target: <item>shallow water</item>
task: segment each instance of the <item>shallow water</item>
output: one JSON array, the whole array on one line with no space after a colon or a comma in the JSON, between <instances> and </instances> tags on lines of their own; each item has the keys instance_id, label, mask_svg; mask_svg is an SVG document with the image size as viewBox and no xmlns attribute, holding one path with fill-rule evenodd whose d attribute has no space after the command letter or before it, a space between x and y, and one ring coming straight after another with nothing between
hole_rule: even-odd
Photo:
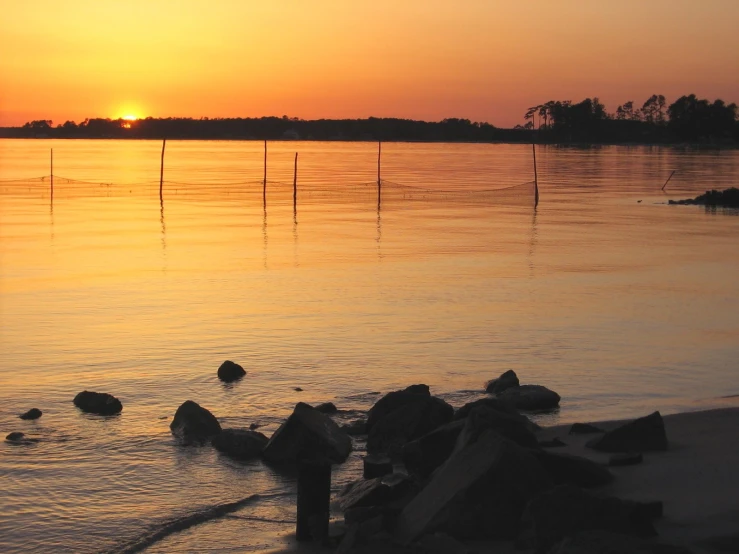
<instances>
[{"instance_id":1,"label":"shallow water","mask_svg":"<svg viewBox=\"0 0 739 554\"><path fill-rule=\"evenodd\" d=\"M293 524L294 481L257 463L232 463L209 448L182 447L172 439L167 424L179 404L189 398L212 410L226 428L258 422L268 436L298 401L334 401L351 420L384 392L422 381L455 406L478 397L485 381L512 367L524 382L545 384L562 394L561 410L537 417L547 423L627 417L659 409L666 413L721 405L721 397L739 393L736 361L739 350L738 216L732 211L666 205L666 201L739 184L739 152L613 147L586 149L538 147L541 204L533 210L531 147L516 145L383 144L382 178L387 180L378 210L376 191L376 143L269 143L267 202L262 199L263 145L257 142L175 141L166 144L164 193L159 197L160 142L0 140L0 432L22 431L41 440L33 445L0 444L0 551L102 552L136 541L178 517L212 505L262 495L236 514L165 538L148 551L257 551L278 547ZM70 401L82 389L113 392L125 405L120 417L83 416ZM231 387L219 383L214 373L224 358L243 364L249 375ZM360 452L335 473L335 487L352 478ZM294 152L299 151L297 212L291 204ZM45 412L40 421L24 422L16 416L34 406ZM54 149L54 195L48 177L50 149ZM664 193L659 189L674 168L678 170Z\"/></svg>"}]
</instances>

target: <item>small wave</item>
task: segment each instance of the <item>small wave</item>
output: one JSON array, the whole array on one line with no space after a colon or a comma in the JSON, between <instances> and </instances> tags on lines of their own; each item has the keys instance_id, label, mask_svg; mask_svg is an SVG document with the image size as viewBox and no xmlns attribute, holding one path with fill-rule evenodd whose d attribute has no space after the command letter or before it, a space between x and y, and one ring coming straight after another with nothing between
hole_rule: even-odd
<instances>
[{"instance_id":1,"label":"small wave","mask_svg":"<svg viewBox=\"0 0 739 554\"><path fill-rule=\"evenodd\" d=\"M173 534L207 522L227 516L232 513L253 502L266 498L286 496L286 493L266 495L254 494L234 502L219 504L203 509L193 513L174 518L159 525L136 538L125 543L104 551L102 554L134 554L140 552Z\"/></svg>"}]
</instances>

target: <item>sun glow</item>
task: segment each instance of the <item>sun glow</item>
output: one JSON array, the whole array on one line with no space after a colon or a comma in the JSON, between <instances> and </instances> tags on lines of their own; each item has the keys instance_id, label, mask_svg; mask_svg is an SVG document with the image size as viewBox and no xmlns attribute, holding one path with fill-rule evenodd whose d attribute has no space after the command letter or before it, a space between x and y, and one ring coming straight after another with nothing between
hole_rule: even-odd
<instances>
[{"instance_id":1,"label":"sun glow","mask_svg":"<svg viewBox=\"0 0 739 554\"><path fill-rule=\"evenodd\" d=\"M139 118L135 115L130 114L122 116L122 119L130 121L135 121Z\"/></svg>"}]
</instances>

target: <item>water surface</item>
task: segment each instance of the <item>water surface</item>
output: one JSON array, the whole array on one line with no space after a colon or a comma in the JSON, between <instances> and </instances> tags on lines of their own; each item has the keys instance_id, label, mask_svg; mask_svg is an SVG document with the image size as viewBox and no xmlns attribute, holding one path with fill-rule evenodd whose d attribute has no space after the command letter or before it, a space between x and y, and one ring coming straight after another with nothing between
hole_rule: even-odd
<instances>
[{"instance_id":1,"label":"water surface","mask_svg":"<svg viewBox=\"0 0 739 554\"><path fill-rule=\"evenodd\" d=\"M0 141L0 430L40 438L34 446L0 445L0 547L3 551L100 552L137 539L166 521L197 509L259 493L263 497L231 517L174 535L152 546L149 551L258 551L279 546L294 517L294 481L257 463L237 464L207 448L182 447L173 440L167 426L178 405L189 398L212 410L226 428L259 423L268 436L297 402L334 401L343 411L339 420L353 419L382 393L422 381L455 406L478 397L485 381L512 367L525 383L542 383L562 394L561 410L537 417L547 423L629 417L659 409L665 413L722 405L724 396L739 394L736 360L739 353L739 257L737 212L665 204L667 200L739 184L739 152L637 147L568 148L540 147L537 151L541 203L534 210L531 146L512 145L384 144L382 164L384 189L377 205L377 144L292 142L269 143L267 197L263 199L263 144L258 142L168 141L162 198L158 196L161 142L4 140ZM124 404L120 417L83 416L71 403L75 394L83 389L113 392ZM214 374L225 358L241 363L249 373L241 382L225 387ZM361 450L333 478L337 487L353 477ZM37 422L22 422L16 416L34 406L45 412ZM299 152L297 210L293 206L294 152ZM54 190L49 179L49 149L54 148ZM659 190L673 168L678 170L664 193Z\"/></svg>"}]
</instances>

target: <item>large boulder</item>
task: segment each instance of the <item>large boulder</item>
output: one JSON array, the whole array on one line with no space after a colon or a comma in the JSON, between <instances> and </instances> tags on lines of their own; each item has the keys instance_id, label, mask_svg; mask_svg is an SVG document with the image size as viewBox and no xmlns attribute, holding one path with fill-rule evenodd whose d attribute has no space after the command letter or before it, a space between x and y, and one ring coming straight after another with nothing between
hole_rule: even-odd
<instances>
[{"instance_id":1,"label":"large boulder","mask_svg":"<svg viewBox=\"0 0 739 554\"><path fill-rule=\"evenodd\" d=\"M237 380L246 375L246 372L241 365L229 360L225 360L219 367L217 371L217 375L219 379L225 382L232 382Z\"/></svg>"},{"instance_id":2,"label":"large boulder","mask_svg":"<svg viewBox=\"0 0 739 554\"><path fill-rule=\"evenodd\" d=\"M372 453L379 452L384 452L394 456L399 455L404 445L451 421L455 410L448 403L436 397L416 395L420 399L403 405L395 410L384 415L369 431L367 442L367 450Z\"/></svg>"},{"instance_id":3,"label":"large boulder","mask_svg":"<svg viewBox=\"0 0 739 554\"><path fill-rule=\"evenodd\" d=\"M558 407L561 398L557 393L541 385L520 385L520 386L507 389L497 394L497 398L502 401L509 404L517 409L530 411L541 410L548 410Z\"/></svg>"},{"instance_id":4,"label":"large boulder","mask_svg":"<svg viewBox=\"0 0 739 554\"><path fill-rule=\"evenodd\" d=\"M518 420L533 432L540 430L540 426L533 422L527 417L519 412L516 408L509 403L505 402L494 397L486 397L466 404L459 408L455 413L453 420L465 419L469 415L471 411L481 406L496 410Z\"/></svg>"},{"instance_id":5,"label":"large boulder","mask_svg":"<svg viewBox=\"0 0 739 554\"><path fill-rule=\"evenodd\" d=\"M647 416L640 418L616 428L588 442L586 446L604 452L633 452L662 451L667 450L668 444L663 419L658 411Z\"/></svg>"},{"instance_id":6,"label":"large boulder","mask_svg":"<svg viewBox=\"0 0 739 554\"><path fill-rule=\"evenodd\" d=\"M632 536L607 531L595 530L593 531L582 531L564 539L550 550L548 554L691 554L690 550L685 547L648 541Z\"/></svg>"},{"instance_id":7,"label":"large boulder","mask_svg":"<svg viewBox=\"0 0 739 554\"><path fill-rule=\"evenodd\" d=\"M418 493L418 486L407 476L397 473L393 473L384 476L366 480L355 481L344 488L337 498L337 503L342 512L355 508L375 506L380 506L399 499L407 495L412 495Z\"/></svg>"},{"instance_id":8,"label":"large boulder","mask_svg":"<svg viewBox=\"0 0 739 554\"><path fill-rule=\"evenodd\" d=\"M242 429L225 429L211 439L211 443L217 450L233 458L241 460L248 460L260 456L269 439L264 434L252 430Z\"/></svg>"},{"instance_id":9,"label":"large boulder","mask_svg":"<svg viewBox=\"0 0 739 554\"><path fill-rule=\"evenodd\" d=\"M508 370L502 374L497 378L487 382L485 389L485 393L499 393L510 388L519 386L519 380L516 374L513 370Z\"/></svg>"},{"instance_id":10,"label":"large boulder","mask_svg":"<svg viewBox=\"0 0 739 554\"><path fill-rule=\"evenodd\" d=\"M368 413L366 428L367 432L380 420L389 413L405 405L416 402L422 402L424 398L430 397L430 391L428 386L420 384L416 385L412 385L403 390L390 392L378 400L371 408Z\"/></svg>"},{"instance_id":11,"label":"large boulder","mask_svg":"<svg viewBox=\"0 0 739 554\"><path fill-rule=\"evenodd\" d=\"M205 441L221 432L221 428L220 424L213 414L193 401L187 400L178 408L170 425L171 432L176 436L186 442L201 442Z\"/></svg>"},{"instance_id":12,"label":"large boulder","mask_svg":"<svg viewBox=\"0 0 739 554\"><path fill-rule=\"evenodd\" d=\"M102 393L87 391L86 390L77 394L73 401L74 405L84 412L102 415L114 415L122 412L122 404L117 398L107 393Z\"/></svg>"},{"instance_id":13,"label":"large boulder","mask_svg":"<svg viewBox=\"0 0 739 554\"><path fill-rule=\"evenodd\" d=\"M472 442L459 441L455 450L447 461L436 471L428 484L403 510L398 520L395 535L396 539L405 544L410 543L427 533L445 532L459 539L510 538L515 535L522 511L529 501L551 486L551 481L535 457L525 449L491 430L485 430Z\"/></svg>"},{"instance_id":14,"label":"large boulder","mask_svg":"<svg viewBox=\"0 0 739 554\"><path fill-rule=\"evenodd\" d=\"M36 408L32 408L18 417L23 420L34 420L40 418L42 415L42 411Z\"/></svg>"},{"instance_id":15,"label":"large boulder","mask_svg":"<svg viewBox=\"0 0 739 554\"><path fill-rule=\"evenodd\" d=\"M457 420L441 426L421 437L406 444L402 450L402 459L405 466L409 471L424 479L428 477L441 465L446 461L453 451L459 436L465 424L465 420Z\"/></svg>"},{"instance_id":16,"label":"large boulder","mask_svg":"<svg viewBox=\"0 0 739 554\"><path fill-rule=\"evenodd\" d=\"M602 465L582 457L568 454L539 451L535 455L555 484L570 484L586 488L602 486L611 482L614 478L610 471Z\"/></svg>"},{"instance_id":17,"label":"large boulder","mask_svg":"<svg viewBox=\"0 0 739 554\"><path fill-rule=\"evenodd\" d=\"M639 503L621 500L617 498L596 496L572 485L561 485L542 494L529 502L521 518L518 546L522 548L533 548L536 554L544 554L562 539L580 531L600 530L640 537L649 537L657 535L652 523L653 514L643 508Z\"/></svg>"},{"instance_id":18,"label":"large boulder","mask_svg":"<svg viewBox=\"0 0 739 554\"><path fill-rule=\"evenodd\" d=\"M459 441L474 442L480 434L487 430L491 430L523 447L538 448L538 440L528 425L528 420L523 420L521 416L502 412L485 405L481 405L472 410L465 420L465 424Z\"/></svg>"},{"instance_id":19,"label":"large boulder","mask_svg":"<svg viewBox=\"0 0 739 554\"><path fill-rule=\"evenodd\" d=\"M350 454L352 447L351 438L330 418L309 405L301 402L296 405L293 412L287 419L275 432L269 440L263 451L263 458L269 462L280 464L292 464L302 461L322 463L342 463Z\"/></svg>"}]
</instances>

